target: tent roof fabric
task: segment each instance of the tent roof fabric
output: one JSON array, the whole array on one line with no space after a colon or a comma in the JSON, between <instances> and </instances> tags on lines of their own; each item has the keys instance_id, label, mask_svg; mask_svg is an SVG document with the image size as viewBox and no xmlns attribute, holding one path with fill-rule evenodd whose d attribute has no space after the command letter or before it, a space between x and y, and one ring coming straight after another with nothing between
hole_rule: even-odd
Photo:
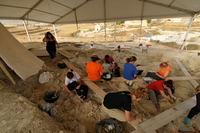
<instances>
[{"instance_id":1,"label":"tent roof fabric","mask_svg":"<svg viewBox=\"0 0 200 133\"><path fill-rule=\"evenodd\" d=\"M135 20L161 18L184 17L189 17L199 13L200 11L200 0L0 0L0 19L28 20L47 23L58 24L65 24L76 23L76 17L78 23L84 23L105 22L109 22L129 20Z\"/></svg>"}]
</instances>

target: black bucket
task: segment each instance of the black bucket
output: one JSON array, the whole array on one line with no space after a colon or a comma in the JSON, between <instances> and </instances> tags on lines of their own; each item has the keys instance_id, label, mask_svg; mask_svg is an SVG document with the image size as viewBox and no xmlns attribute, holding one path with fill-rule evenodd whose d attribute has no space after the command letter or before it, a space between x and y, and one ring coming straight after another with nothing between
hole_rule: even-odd
<instances>
[{"instance_id":1,"label":"black bucket","mask_svg":"<svg viewBox=\"0 0 200 133\"><path fill-rule=\"evenodd\" d=\"M136 75L141 75L143 71L144 70L138 70L138 74Z\"/></svg>"},{"instance_id":2,"label":"black bucket","mask_svg":"<svg viewBox=\"0 0 200 133\"><path fill-rule=\"evenodd\" d=\"M53 103L53 102L57 101L60 95L60 93L61 92L57 91L57 94L56 91L54 91L50 92L46 91L44 97L45 101L49 103ZM55 92L56 94L56 95L54 98Z\"/></svg>"}]
</instances>

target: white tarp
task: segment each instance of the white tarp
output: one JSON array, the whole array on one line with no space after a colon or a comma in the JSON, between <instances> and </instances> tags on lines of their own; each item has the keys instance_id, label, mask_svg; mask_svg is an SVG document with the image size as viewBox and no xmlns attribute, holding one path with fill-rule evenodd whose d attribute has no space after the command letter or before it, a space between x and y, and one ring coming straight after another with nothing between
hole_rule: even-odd
<instances>
[{"instance_id":1,"label":"white tarp","mask_svg":"<svg viewBox=\"0 0 200 133\"><path fill-rule=\"evenodd\" d=\"M0 23L0 37L1 35L0 44L0 56L9 67L14 70L17 75L22 79L24 80L30 76L31 76L38 73L42 68L43 64L44 64L43 61L38 58L25 48L19 41L15 39L9 31Z\"/></svg>"},{"instance_id":2,"label":"white tarp","mask_svg":"<svg viewBox=\"0 0 200 133\"><path fill-rule=\"evenodd\" d=\"M16 19L20 20L21 19L50 23L59 24L76 23L75 14L76 12L78 23L85 23L104 22L106 19L106 22L112 21L133 20L147 19L160 18L185 17L189 17L199 13L200 9L200 0L0 0L0 19Z\"/></svg>"}]
</instances>

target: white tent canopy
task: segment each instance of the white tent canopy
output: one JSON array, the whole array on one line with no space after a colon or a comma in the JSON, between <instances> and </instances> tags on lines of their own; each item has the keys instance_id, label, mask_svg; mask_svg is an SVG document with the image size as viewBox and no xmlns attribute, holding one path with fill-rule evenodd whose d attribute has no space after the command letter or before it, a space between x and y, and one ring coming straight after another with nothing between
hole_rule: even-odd
<instances>
[{"instance_id":1,"label":"white tent canopy","mask_svg":"<svg viewBox=\"0 0 200 133\"><path fill-rule=\"evenodd\" d=\"M158 18L184 17L191 17L200 12L200 0L0 0L0 19L26 20L36 21L40 22L56 24L63 24L76 23L76 17L78 22L79 23L84 23L105 22L110 22L128 20L138 20Z\"/></svg>"}]
</instances>

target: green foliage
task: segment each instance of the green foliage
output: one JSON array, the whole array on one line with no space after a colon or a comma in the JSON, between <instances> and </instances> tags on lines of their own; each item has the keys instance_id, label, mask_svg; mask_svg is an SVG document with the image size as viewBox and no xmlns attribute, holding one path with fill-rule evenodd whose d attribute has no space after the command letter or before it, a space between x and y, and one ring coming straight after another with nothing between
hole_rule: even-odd
<instances>
[{"instance_id":1,"label":"green foliage","mask_svg":"<svg viewBox=\"0 0 200 133\"><path fill-rule=\"evenodd\" d=\"M78 37L78 32L77 31L73 33L72 32L70 36L73 37Z\"/></svg>"},{"instance_id":2,"label":"green foliage","mask_svg":"<svg viewBox=\"0 0 200 133\"><path fill-rule=\"evenodd\" d=\"M115 24L119 25L125 22L126 21L119 21Z\"/></svg>"},{"instance_id":3,"label":"green foliage","mask_svg":"<svg viewBox=\"0 0 200 133\"><path fill-rule=\"evenodd\" d=\"M171 21L171 19L166 20L169 21Z\"/></svg>"},{"instance_id":4,"label":"green foliage","mask_svg":"<svg viewBox=\"0 0 200 133\"><path fill-rule=\"evenodd\" d=\"M151 19L147 19L149 20L146 20L148 24L151 23Z\"/></svg>"}]
</instances>

